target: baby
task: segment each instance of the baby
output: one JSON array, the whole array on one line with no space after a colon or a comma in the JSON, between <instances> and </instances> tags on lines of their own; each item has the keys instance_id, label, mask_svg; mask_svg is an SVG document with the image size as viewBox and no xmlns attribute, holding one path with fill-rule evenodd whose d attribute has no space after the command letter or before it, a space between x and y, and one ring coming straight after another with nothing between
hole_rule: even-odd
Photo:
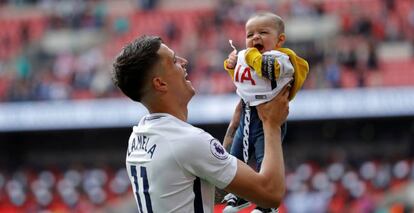
<instances>
[{"instance_id":1,"label":"baby","mask_svg":"<svg viewBox=\"0 0 414 213\"><path fill-rule=\"evenodd\" d=\"M264 154L264 138L262 124L258 116L255 106L268 101L275 97L285 86L290 86L289 100L293 99L298 91L302 86L309 70L308 62L298 56L291 50L287 48L282 48L286 38L284 31L284 22L280 17L272 13L266 12L256 14L249 18L245 25L246 35L245 41L247 49L237 52L236 48L231 44L234 50L224 62L224 66L231 77L237 89L237 93L241 98L227 130L223 146L228 149L231 145L230 153L240 159L247 163L254 151L257 168L259 171ZM234 212L250 206L249 202L230 194L226 196L227 205L222 212ZM271 212L275 210L256 207L256 212ZM282 141L286 132L286 122L282 127Z\"/></svg>"}]
</instances>

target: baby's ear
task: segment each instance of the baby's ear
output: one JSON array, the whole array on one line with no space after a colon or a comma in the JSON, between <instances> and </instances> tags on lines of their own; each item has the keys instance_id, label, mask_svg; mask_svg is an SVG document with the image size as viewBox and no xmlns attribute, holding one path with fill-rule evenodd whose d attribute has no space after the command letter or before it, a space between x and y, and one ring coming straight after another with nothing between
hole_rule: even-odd
<instances>
[{"instance_id":1,"label":"baby's ear","mask_svg":"<svg viewBox=\"0 0 414 213\"><path fill-rule=\"evenodd\" d=\"M279 48L283 46L286 40L286 35L285 33L281 33L278 37L277 48Z\"/></svg>"}]
</instances>

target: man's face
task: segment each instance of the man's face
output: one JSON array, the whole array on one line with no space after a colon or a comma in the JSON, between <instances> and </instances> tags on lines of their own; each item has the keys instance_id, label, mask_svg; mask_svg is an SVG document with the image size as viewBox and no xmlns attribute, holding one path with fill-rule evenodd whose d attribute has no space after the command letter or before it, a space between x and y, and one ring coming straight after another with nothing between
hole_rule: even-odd
<instances>
[{"instance_id":1,"label":"man's face","mask_svg":"<svg viewBox=\"0 0 414 213\"><path fill-rule=\"evenodd\" d=\"M266 17L256 17L251 19L247 22L245 27L246 29L246 47L249 48L255 47L262 53L268 51L278 48L279 34L276 28L275 24L270 18Z\"/></svg>"},{"instance_id":2,"label":"man's face","mask_svg":"<svg viewBox=\"0 0 414 213\"><path fill-rule=\"evenodd\" d=\"M161 44L160 50L159 48L158 53L161 56L162 66L164 69L163 75L163 79L167 82L169 91L176 95L174 96L181 100L185 100L187 103L195 93L195 90L192 85L190 81L186 79L188 74L185 67L189 62L185 59L176 55L174 51L169 48L164 44Z\"/></svg>"}]
</instances>

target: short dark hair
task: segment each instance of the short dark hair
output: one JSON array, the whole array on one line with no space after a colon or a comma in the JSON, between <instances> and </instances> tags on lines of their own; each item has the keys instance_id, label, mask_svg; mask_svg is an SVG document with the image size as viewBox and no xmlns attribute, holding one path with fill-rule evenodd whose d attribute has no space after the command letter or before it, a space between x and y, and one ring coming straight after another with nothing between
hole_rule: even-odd
<instances>
[{"instance_id":1,"label":"short dark hair","mask_svg":"<svg viewBox=\"0 0 414 213\"><path fill-rule=\"evenodd\" d=\"M143 91L146 85L146 81L154 65L159 61L160 57L157 52L160 48L162 41L160 37L156 36L148 36L144 35L136 39L124 47L120 54L116 58L113 64L112 77L114 84L121 89L124 94L133 100L138 102L141 101L143 95Z\"/></svg>"}]
</instances>

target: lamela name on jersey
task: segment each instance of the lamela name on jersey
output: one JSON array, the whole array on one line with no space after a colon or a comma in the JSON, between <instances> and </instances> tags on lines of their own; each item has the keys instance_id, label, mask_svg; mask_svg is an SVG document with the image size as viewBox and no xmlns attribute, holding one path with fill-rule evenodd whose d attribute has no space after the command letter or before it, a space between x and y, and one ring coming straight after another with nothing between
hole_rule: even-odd
<instances>
[{"instance_id":1,"label":"lamela name on jersey","mask_svg":"<svg viewBox=\"0 0 414 213\"><path fill-rule=\"evenodd\" d=\"M149 140L150 142L150 137L147 136L142 134L137 134L133 132L130 137L129 140L130 147L128 147L128 156L130 156L134 151L138 151L141 150L146 152L148 156L152 159L153 156L156 150L157 145L155 144L148 148Z\"/></svg>"}]
</instances>

